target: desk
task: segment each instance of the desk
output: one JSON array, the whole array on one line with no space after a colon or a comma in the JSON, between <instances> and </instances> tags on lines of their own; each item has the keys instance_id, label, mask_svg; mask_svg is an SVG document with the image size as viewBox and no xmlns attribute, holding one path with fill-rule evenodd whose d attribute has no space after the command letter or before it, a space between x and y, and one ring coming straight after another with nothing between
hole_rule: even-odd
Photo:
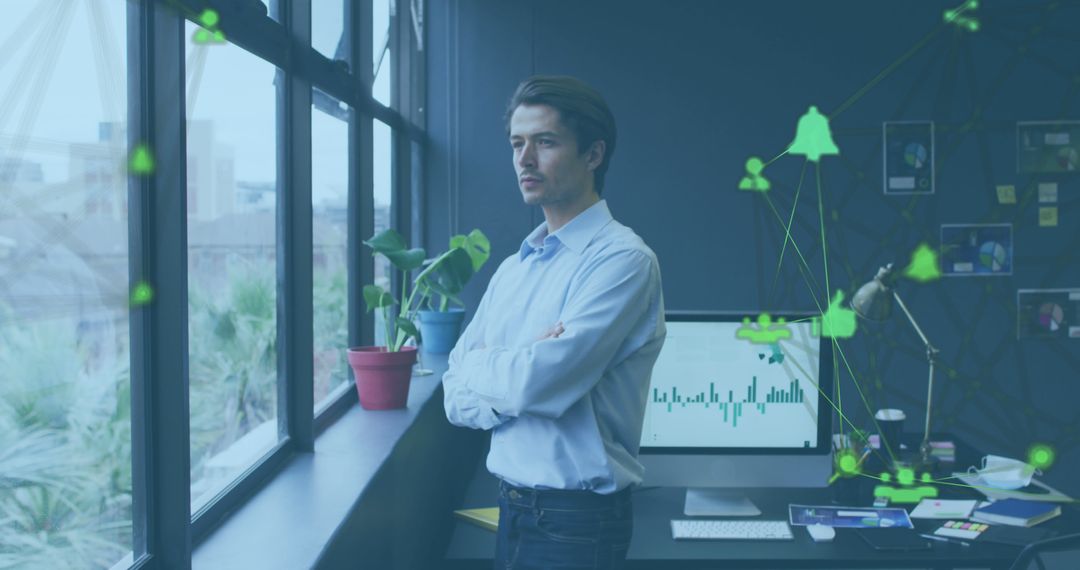
<instances>
[{"instance_id":1,"label":"desk","mask_svg":"<svg viewBox=\"0 0 1080 570\"><path fill-rule=\"evenodd\" d=\"M954 568L1008 568L1019 552L1019 547L989 543L977 543L967 547L951 543L932 542L932 550L907 553L885 553L874 551L849 529L838 529L835 541L828 543L814 543L802 527L793 527L794 541L673 541L669 521L674 518L686 518L682 511L685 490L681 488L641 488L633 494L635 528L628 556L628 569L721 568ZM490 569L495 539L495 534L465 522L457 522L447 551L445 569ZM750 489L745 492L763 512L761 519L787 519L789 503L814 504L831 504L832 489L817 489ZM487 472L481 460L461 508L491 507L497 502L497 480ZM1080 516L1072 507L1064 508L1062 516L1042 524L1038 528L1051 528L1063 532L1080 528ZM982 497L969 489L942 490L942 498ZM912 519L918 531L931 532L944 521ZM958 441L958 458L977 456L972 450Z\"/></svg>"}]
</instances>

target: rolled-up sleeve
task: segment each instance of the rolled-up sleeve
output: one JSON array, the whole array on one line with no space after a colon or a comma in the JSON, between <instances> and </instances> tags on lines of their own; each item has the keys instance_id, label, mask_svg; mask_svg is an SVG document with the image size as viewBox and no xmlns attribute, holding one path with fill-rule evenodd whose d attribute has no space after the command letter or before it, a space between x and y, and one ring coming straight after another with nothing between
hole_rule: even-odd
<instances>
[{"instance_id":1,"label":"rolled-up sleeve","mask_svg":"<svg viewBox=\"0 0 1080 570\"><path fill-rule=\"evenodd\" d=\"M600 256L581 274L580 284L568 299L561 314L565 332L557 338L546 338L524 348L485 347L465 352L460 367L465 387L488 406L497 417L514 417L526 414L547 417L559 417L594 387L619 354L630 354L631 350L619 351L642 319L649 318L650 301L659 294L659 270L651 254L635 249L624 249ZM628 339L642 344L649 339Z\"/></svg>"}]
</instances>

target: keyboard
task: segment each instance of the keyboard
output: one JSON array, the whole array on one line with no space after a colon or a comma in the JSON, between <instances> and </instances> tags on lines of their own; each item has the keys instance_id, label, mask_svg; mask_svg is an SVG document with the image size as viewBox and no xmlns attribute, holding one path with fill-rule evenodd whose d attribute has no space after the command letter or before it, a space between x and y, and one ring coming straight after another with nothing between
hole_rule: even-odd
<instances>
[{"instance_id":1,"label":"keyboard","mask_svg":"<svg viewBox=\"0 0 1080 570\"><path fill-rule=\"evenodd\" d=\"M746 540L793 540L793 535L787 521L781 520L683 520L675 519L670 522L674 540L704 540L723 539Z\"/></svg>"}]
</instances>

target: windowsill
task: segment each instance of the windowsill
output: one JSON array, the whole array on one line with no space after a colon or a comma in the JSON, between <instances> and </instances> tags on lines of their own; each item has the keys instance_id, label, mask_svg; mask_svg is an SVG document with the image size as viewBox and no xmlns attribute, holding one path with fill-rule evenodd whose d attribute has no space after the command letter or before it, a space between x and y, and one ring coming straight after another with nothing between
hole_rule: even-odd
<instances>
[{"instance_id":1,"label":"windowsill","mask_svg":"<svg viewBox=\"0 0 1080 570\"><path fill-rule=\"evenodd\" d=\"M435 393L446 367L446 356L423 355L423 363L435 372L429 376L412 377L407 409L387 411L368 411L355 404L316 439L314 453L298 454L261 490L217 528L193 552L193 568L204 569L265 568L309 568L314 566L340 525L345 521L402 438L414 424Z\"/></svg>"}]
</instances>

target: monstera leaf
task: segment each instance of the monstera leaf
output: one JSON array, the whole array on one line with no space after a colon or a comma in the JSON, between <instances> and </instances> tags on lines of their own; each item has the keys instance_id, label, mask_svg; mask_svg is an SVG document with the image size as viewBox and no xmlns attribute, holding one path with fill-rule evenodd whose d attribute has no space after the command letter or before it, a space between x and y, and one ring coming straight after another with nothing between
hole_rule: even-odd
<instances>
[{"instance_id":1,"label":"monstera leaf","mask_svg":"<svg viewBox=\"0 0 1080 570\"><path fill-rule=\"evenodd\" d=\"M402 271L409 271L421 267L426 257L425 249L419 248L409 249L404 239L398 232L391 228L377 234L363 243L373 249L375 253L384 255L398 269Z\"/></svg>"},{"instance_id":2,"label":"monstera leaf","mask_svg":"<svg viewBox=\"0 0 1080 570\"><path fill-rule=\"evenodd\" d=\"M474 272L474 260L463 247L455 247L442 255L431 263L416 279L417 286L424 288L426 294L434 293L459 302L457 298Z\"/></svg>"},{"instance_id":3,"label":"monstera leaf","mask_svg":"<svg viewBox=\"0 0 1080 570\"><path fill-rule=\"evenodd\" d=\"M483 232L478 229L475 229L467 235L456 235L451 238L450 243L451 250L459 247L464 249L471 259L473 272L478 271L483 264L487 261L490 256L490 242Z\"/></svg>"},{"instance_id":4,"label":"monstera leaf","mask_svg":"<svg viewBox=\"0 0 1080 570\"><path fill-rule=\"evenodd\" d=\"M363 294L368 313L375 309L391 306L394 304L394 299L390 294L380 287L376 285L366 285L363 289Z\"/></svg>"}]
</instances>

